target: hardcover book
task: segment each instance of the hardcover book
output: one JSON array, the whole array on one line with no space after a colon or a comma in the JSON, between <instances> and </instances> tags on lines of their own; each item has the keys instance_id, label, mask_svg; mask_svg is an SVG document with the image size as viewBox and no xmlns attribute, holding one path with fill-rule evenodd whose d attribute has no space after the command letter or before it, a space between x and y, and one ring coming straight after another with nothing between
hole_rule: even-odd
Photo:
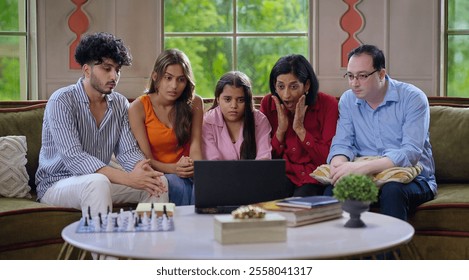
<instances>
[{"instance_id":1,"label":"hardcover book","mask_svg":"<svg viewBox=\"0 0 469 280\"><path fill-rule=\"evenodd\" d=\"M284 217L287 221L287 227L293 227L310 224L342 217L342 210L340 202L321 205L306 208L302 207L292 207L284 206L277 204L282 200L272 200L274 201L260 202L262 203L253 204L262 208L268 212L276 213Z\"/></svg>"},{"instance_id":2,"label":"hardcover book","mask_svg":"<svg viewBox=\"0 0 469 280\"><path fill-rule=\"evenodd\" d=\"M292 207L309 208L333 204L339 204L339 202L336 198L329 196L308 196L306 197L294 197L281 200L280 199L277 203L276 201L277 205L282 206Z\"/></svg>"}]
</instances>

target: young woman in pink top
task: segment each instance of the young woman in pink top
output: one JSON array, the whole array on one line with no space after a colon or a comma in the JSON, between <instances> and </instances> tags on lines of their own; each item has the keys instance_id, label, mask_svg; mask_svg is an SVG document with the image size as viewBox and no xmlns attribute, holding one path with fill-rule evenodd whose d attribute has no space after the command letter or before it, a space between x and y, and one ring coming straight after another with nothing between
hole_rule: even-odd
<instances>
[{"instance_id":1,"label":"young woman in pink top","mask_svg":"<svg viewBox=\"0 0 469 280\"><path fill-rule=\"evenodd\" d=\"M215 91L215 99L212 107L205 113L202 131L204 158L210 160L228 160L251 159L271 159L271 141L270 137L271 127L269 122L265 115L254 108L250 79L244 73L237 71L232 71L223 75L217 83Z\"/></svg>"}]
</instances>

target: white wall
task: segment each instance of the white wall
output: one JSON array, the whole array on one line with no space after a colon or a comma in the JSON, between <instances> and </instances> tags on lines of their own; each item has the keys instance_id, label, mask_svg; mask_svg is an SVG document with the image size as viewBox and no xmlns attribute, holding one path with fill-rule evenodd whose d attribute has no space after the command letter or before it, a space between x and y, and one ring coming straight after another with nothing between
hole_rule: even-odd
<instances>
[{"instance_id":1,"label":"white wall","mask_svg":"<svg viewBox=\"0 0 469 280\"><path fill-rule=\"evenodd\" d=\"M363 0L356 6L363 16L364 24L357 37L362 43L375 44L385 52L388 73L394 78L410 82L418 86L430 96L438 95L439 79L439 24L440 0ZM145 88L154 60L161 49L162 36L161 31L161 0L88 0L83 9L89 19L89 27L87 32L105 31L110 32L123 39L130 48L133 56L133 66L124 67L117 90L130 98L138 97ZM75 38L75 34L68 28L68 20L75 7L71 1L57 0L38 1L38 27L39 99L47 99L57 88L76 82L81 74L81 70L70 70L68 65L69 53L69 46ZM346 70L341 65L341 45L347 36L340 26L340 19L347 9L347 4L341 0L312 0L312 12L317 16L312 23L313 27L313 65L320 82L320 90L338 96L347 88L347 83L342 76Z\"/></svg>"}]
</instances>

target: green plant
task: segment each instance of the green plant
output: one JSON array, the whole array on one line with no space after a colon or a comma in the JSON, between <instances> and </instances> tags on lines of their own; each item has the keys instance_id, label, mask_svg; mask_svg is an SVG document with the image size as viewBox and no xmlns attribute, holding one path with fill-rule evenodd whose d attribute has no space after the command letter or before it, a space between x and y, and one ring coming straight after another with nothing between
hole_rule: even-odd
<instances>
[{"instance_id":1,"label":"green plant","mask_svg":"<svg viewBox=\"0 0 469 280\"><path fill-rule=\"evenodd\" d=\"M354 200L372 202L376 202L378 198L378 189L376 185L370 177L365 175L351 174L340 179L335 185L333 189L333 196L341 201L350 200Z\"/></svg>"}]
</instances>

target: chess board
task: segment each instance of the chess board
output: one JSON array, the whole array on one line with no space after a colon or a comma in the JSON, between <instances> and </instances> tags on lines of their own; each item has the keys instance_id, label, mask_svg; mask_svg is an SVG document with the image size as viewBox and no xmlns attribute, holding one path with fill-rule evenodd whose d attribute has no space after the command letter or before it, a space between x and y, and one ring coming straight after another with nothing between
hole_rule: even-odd
<instances>
[{"instance_id":1,"label":"chess board","mask_svg":"<svg viewBox=\"0 0 469 280\"><path fill-rule=\"evenodd\" d=\"M124 211L122 210L118 213L110 213L106 215L101 215L94 217L82 217L76 231L78 233L96 233L101 232L105 233L116 232L146 232L169 231L173 231L174 229L173 216L161 213L159 216L154 210L148 217L146 212L142 214L136 211Z\"/></svg>"}]
</instances>

